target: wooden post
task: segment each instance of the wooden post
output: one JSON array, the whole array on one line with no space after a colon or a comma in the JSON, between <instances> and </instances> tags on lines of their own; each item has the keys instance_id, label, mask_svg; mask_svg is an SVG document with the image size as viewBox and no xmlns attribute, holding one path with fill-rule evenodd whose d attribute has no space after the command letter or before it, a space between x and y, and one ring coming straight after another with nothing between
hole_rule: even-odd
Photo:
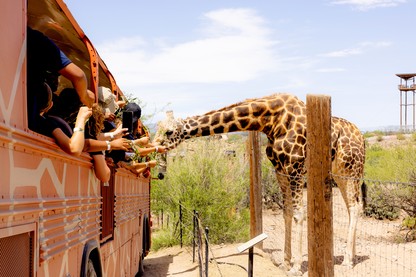
<instances>
[{"instance_id":1,"label":"wooden post","mask_svg":"<svg viewBox=\"0 0 416 277\"><path fill-rule=\"evenodd\" d=\"M307 103L306 107L307 115L307 158L306 162L307 168L307 196L308 218L307 222L308 230L308 277L334 277L333 233L332 202L332 189L330 173L331 171L331 97L322 95L307 95Z\"/></svg>"},{"instance_id":2,"label":"wooden post","mask_svg":"<svg viewBox=\"0 0 416 277\"><path fill-rule=\"evenodd\" d=\"M262 196L261 173L260 146L260 136L259 132L250 131L248 141L249 149L248 149L250 160L250 233L251 239L263 233L262 222ZM262 242L258 244L257 243L256 247L263 248Z\"/></svg>"}]
</instances>

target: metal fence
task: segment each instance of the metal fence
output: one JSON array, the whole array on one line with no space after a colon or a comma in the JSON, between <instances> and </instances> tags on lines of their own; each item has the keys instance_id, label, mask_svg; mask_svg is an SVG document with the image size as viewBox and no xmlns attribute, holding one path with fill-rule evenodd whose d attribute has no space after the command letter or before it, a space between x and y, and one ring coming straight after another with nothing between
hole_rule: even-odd
<instances>
[{"instance_id":1,"label":"metal fence","mask_svg":"<svg viewBox=\"0 0 416 277\"><path fill-rule=\"evenodd\" d=\"M416 242L412 241L409 235L412 231L403 226L404 213L399 213L397 218L387 219L382 220L362 214L358 220L356 238L356 256L354 260L354 267L350 269L341 265L344 258L349 219L347 209L339 189L335 187L333 191L333 212L335 276L384 276L407 277L416 276ZM284 236L284 222L281 210L265 210L263 214L263 224L264 232L270 236L264 243L264 250L269 253L275 264L280 264L283 260ZM368 180L364 180L368 187L367 200L371 205L372 200L380 196L380 191L389 198L391 202L396 203L396 210L391 212L397 212L405 207L412 209L411 204L401 201L403 193L414 191L414 184ZM302 251L303 258L302 269L303 275L307 276L308 263L307 242L307 228L303 228ZM304 203L306 207L306 189L304 195ZM292 245L296 245L297 241L292 241ZM296 234L292 234L292 238L296 238Z\"/></svg>"},{"instance_id":2,"label":"metal fence","mask_svg":"<svg viewBox=\"0 0 416 277\"><path fill-rule=\"evenodd\" d=\"M348 211L338 187L333 187L333 212L335 276L384 276L407 277L416 276L416 243L413 239L414 231L403 226L404 213L398 213L398 217L380 220L375 216L367 216L362 212L358 221L356 237L356 255L353 268L344 267L342 263L345 252L349 220ZM175 225L174 232L181 245L184 245L193 256L193 261L198 264L200 277L208 276L208 264L214 264L209 268L214 268L216 276L223 276L221 272L221 263L214 256L209 243L209 226L204 225L204 219L199 216L198 212L187 210L178 202L178 216L160 213L154 217L160 228L171 224ZM273 262L277 265L283 262L284 236L284 222L281 208L273 210L265 208L263 212L263 232L269 236L263 243L263 251L269 254ZM367 200L369 205L382 195L388 198L390 202L396 203L395 212L404 209L414 209L411 203L407 203L403 195L415 192L414 184L368 180L363 180L368 185ZM305 277L308 273L307 230L305 221L302 238L303 260L301 271ZM181 236L186 233L192 235L194 241L190 242L183 243ZM182 217L193 218L192 224L185 225ZM305 188L303 201L306 208L307 196ZM292 234L292 239L296 238L296 234ZM292 245L296 245L297 241L292 241ZM406 197L412 199L412 194Z\"/></svg>"}]
</instances>

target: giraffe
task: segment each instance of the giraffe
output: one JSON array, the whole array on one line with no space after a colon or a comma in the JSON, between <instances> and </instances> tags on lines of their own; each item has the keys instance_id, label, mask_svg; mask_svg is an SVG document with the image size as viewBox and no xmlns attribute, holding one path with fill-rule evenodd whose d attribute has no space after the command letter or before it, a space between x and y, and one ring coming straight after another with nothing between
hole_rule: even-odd
<instances>
[{"instance_id":1,"label":"giraffe","mask_svg":"<svg viewBox=\"0 0 416 277\"><path fill-rule=\"evenodd\" d=\"M172 113L168 114L168 118L159 124L153 143L165 146L169 151L185 140L196 137L239 131L261 131L268 137L268 143L266 150L266 155L273 165L276 173L277 180L283 194L283 213L285 225L285 235L284 260L281 266L291 275L299 275L302 261L301 250L301 240L302 228L305 215L302 199L306 170L305 166L306 150L306 107L304 103L293 95L282 93L254 99L250 99L198 116L190 117L184 120L174 118ZM355 250L356 225L360 209L360 180L363 176L363 172L365 153L364 138L356 126L344 119L332 117L331 121L332 165L333 178L341 191L349 213L349 224L346 253L343 264L352 267ZM292 218L298 237L298 243L294 249L293 266L291 262L292 258L291 239L292 231Z\"/></svg>"}]
</instances>

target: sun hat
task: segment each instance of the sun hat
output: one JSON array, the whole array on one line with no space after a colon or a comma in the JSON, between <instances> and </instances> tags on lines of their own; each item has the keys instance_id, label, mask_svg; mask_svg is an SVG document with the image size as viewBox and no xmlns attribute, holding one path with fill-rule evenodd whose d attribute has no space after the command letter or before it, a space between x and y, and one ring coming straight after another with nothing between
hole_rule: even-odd
<instances>
[{"instance_id":1,"label":"sun hat","mask_svg":"<svg viewBox=\"0 0 416 277\"><path fill-rule=\"evenodd\" d=\"M98 99L99 103L106 113L115 113L119 107L116 100L116 97L109 88L105 87L99 87L98 90Z\"/></svg>"}]
</instances>

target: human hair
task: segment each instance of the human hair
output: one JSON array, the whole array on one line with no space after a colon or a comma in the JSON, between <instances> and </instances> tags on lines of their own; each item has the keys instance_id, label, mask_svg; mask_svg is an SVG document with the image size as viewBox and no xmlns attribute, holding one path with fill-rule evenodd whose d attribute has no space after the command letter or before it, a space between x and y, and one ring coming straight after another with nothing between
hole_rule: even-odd
<instances>
[{"instance_id":1,"label":"human hair","mask_svg":"<svg viewBox=\"0 0 416 277\"><path fill-rule=\"evenodd\" d=\"M54 106L49 113L58 116L62 118L70 124L74 124L76 120L79 109L83 104L81 102L77 92L74 88L64 88L59 94L59 96L56 96L54 100Z\"/></svg>"},{"instance_id":2,"label":"human hair","mask_svg":"<svg viewBox=\"0 0 416 277\"><path fill-rule=\"evenodd\" d=\"M42 82L35 86L36 102L37 108L39 113L45 112L50 106L52 99L52 92L49 86L46 82Z\"/></svg>"},{"instance_id":3,"label":"human hair","mask_svg":"<svg viewBox=\"0 0 416 277\"><path fill-rule=\"evenodd\" d=\"M101 107L97 104L96 103L92 105L92 114L90 118L87 122L89 135L94 138L103 130L104 126L105 115L102 111Z\"/></svg>"},{"instance_id":4,"label":"human hair","mask_svg":"<svg viewBox=\"0 0 416 277\"><path fill-rule=\"evenodd\" d=\"M83 105L78 95L77 91L73 88L64 88L60 93L58 97L56 97L54 108L51 112L51 114L56 115L62 118L72 126L75 124L76 120L79 110ZM95 103L92 106L92 113L91 117L87 120L86 126L87 136L91 138L95 138L101 132L104 127L104 121L105 117L103 111L99 105Z\"/></svg>"}]
</instances>

